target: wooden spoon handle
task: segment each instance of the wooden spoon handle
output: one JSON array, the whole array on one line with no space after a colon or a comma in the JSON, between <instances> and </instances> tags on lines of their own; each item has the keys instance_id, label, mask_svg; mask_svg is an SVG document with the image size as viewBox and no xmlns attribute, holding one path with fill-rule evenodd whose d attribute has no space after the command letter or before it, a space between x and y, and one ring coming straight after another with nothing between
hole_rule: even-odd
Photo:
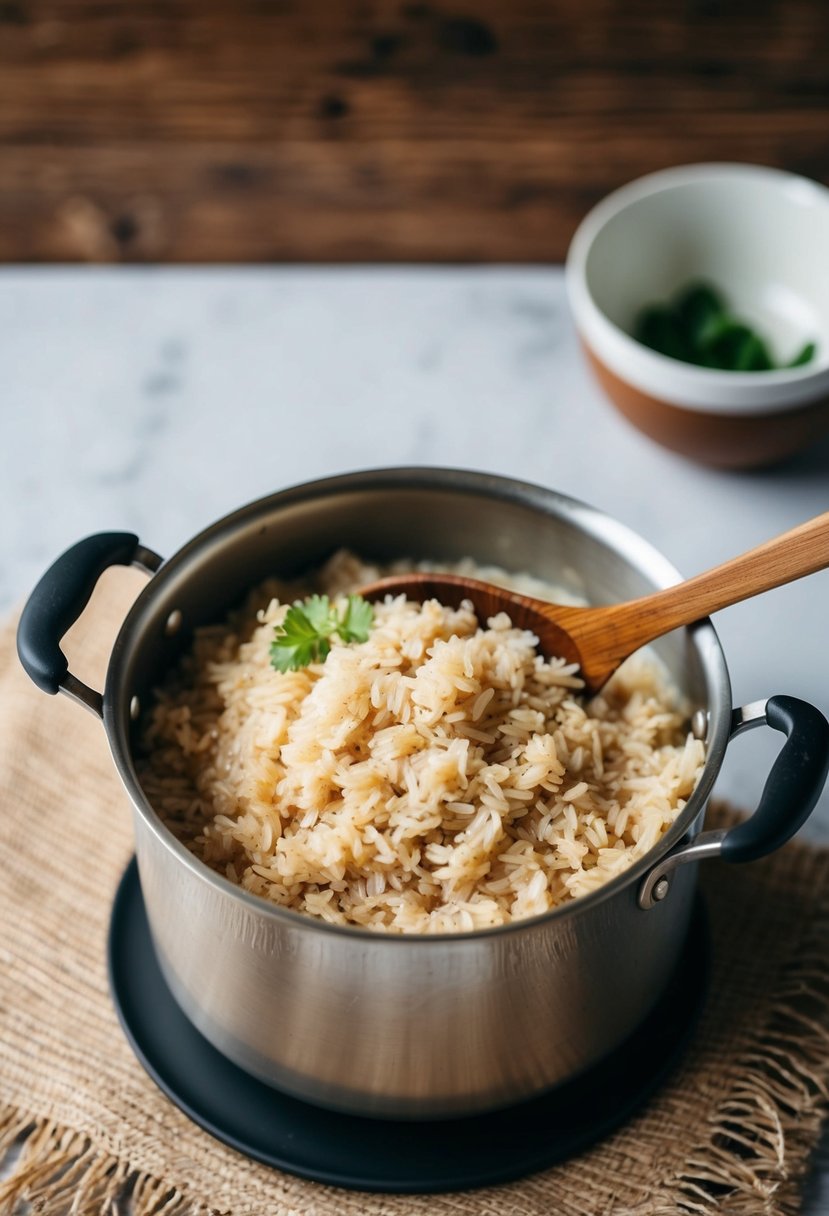
<instances>
[{"instance_id":1,"label":"wooden spoon handle","mask_svg":"<svg viewBox=\"0 0 829 1216\"><path fill-rule=\"evenodd\" d=\"M673 587L628 603L604 610L608 618L613 617L614 648L621 655L629 654L639 647L673 629L696 621L745 599L829 567L829 511L745 553Z\"/></svg>"}]
</instances>

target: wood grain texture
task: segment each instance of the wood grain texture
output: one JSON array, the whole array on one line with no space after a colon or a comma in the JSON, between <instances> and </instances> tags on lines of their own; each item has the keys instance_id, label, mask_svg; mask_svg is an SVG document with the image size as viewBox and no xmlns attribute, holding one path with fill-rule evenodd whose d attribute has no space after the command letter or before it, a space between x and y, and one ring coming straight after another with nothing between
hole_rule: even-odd
<instances>
[{"instance_id":1,"label":"wood grain texture","mask_svg":"<svg viewBox=\"0 0 829 1216\"><path fill-rule=\"evenodd\" d=\"M351 0L0 0L0 260L184 260L188 261L359 260L526 261L561 259L580 216L608 190L648 170L698 159L734 159L779 165L829 180L829 6L822 0L580 0L491 0L387 3Z\"/></svg>"}]
</instances>

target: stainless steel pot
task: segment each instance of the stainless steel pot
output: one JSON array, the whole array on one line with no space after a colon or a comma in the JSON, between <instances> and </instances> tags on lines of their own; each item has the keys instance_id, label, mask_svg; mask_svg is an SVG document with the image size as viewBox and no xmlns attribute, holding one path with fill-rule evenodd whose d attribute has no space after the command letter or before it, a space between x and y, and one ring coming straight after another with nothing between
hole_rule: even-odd
<instances>
[{"instance_id":1,"label":"stainless steel pot","mask_svg":"<svg viewBox=\"0 0 829 1216\"><path fill-rule=\"evenodd\" d=\"M134 768L135 718L199 624L216 621L260 579L317 565L342 545L372 558L476 559L535 574L600 604L636 596L678 581L677 572L657 551L623 525L590 507L548 490L492 476L444 470L402 469L355 474L293 488L250 505L208 528L165 563L130 534L101 534L81 542L54 563L23 611L18 640L20 657L32 678L47 692L64 691L102 717L117 767L132 804L138 865L153 939L165 977L188 1017L220 1051L259 1078L309 1101L352 1112L415 1118L460 1115L516 1102L571 1078L620 1044L646 1016L677 966L688 927L699 858L748 861L781 845L808 816L826 779L829 727L817 709L785 696L733 711L726 662L710 621L668 636L655 646L694 708L694 729L706 739L707 761L698 787L678 820L654 852L598 892L540 917L482 932L425 938L385 935L324 924L253 897L204 867L164 827L145 798ZM69 673L59 639L82 610L100 573L114 563L139 565L152 576L124 622L111 655L103 697ZM789 735L753 819L729 832L700 832L706 803L730 739L741 730L766 722Z\"/></svg>"}]
</instances>

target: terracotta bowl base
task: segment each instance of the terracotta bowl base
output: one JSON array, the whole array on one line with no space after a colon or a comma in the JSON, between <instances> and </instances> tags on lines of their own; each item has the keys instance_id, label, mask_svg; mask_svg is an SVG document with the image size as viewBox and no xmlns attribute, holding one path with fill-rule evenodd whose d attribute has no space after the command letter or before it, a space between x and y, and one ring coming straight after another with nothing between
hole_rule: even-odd
<instances>
[{"instance_id":1,"label":"terracotta bowl base","mask_svg":"<svg viewBox=\"0 0 829 1216\"><path fill-rule=\"evenodd\" d=\"M589 363L606 393L624 416L639 430L666 447L696 461L722 468L755 468L779 463L814 443L829 432L829 398L822 398L798 408L747 416L705 412L674 405L647 395L634 388L611 371L587 345L583 344Z\"/></svg>"}]
</instances>

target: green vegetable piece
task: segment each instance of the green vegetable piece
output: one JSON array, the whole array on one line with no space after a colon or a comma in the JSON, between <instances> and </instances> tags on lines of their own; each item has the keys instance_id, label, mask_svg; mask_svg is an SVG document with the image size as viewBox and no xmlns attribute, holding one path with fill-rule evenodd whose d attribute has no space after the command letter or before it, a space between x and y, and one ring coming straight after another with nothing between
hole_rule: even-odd
<instances>
[{"instance_id":1,"label":"green vegetable piece","mask_svg":"<svg viewBox=\"0 0 829 1216\"><path fill-rule=\"evenodd\" d=\"M663 355L683 361L691 361L690 354L685 338L674 314L664 307L653 307L643 310L638 316L635 327L634 336L638 341Z\"/></svg>"},{"instance_id":2,"label":"green vegetable piece","mask_svg":"<svg viewBox=\"0 0 829 1216\"><path fill-rule=\"evenodd\" d=\"M772 370L774 365L767 347L761 338L751 330L748 334L737 354L733 367L737 371L761 371Z\"/></svg>"},{"instance_id":3,"label":"green vegetable piece","mask_svg":"<svg viewBox=\"0 0 829 1216\"><path fill-rule=\"evenodd\" d=\"M706 341L700 350L701 358L705 366L723 370L744 371L768 370L773 366L766 346L749 327L729 319L727 323L720 326L713 337Z\"/></svg>"},{"instance_id":4,"label":"green vegetable piece","mask_svg":"<svg viewBox=\"0 0 829 1216\"><path fill-rule=\"evenodd\" d=\"M699 365L720 370L729 370L749 332L746 328L727 314L712 319L697 347L697 360Z\"/></svg>"},{"instance_id":5,"label":"green vegetable piece","mask_svg":"<svg viewBox=\"0 0 829 1216\"><path fill-rule=\"evenodd\" d=\"M328 637L335 631L337 624L337 616L333 610L327 595L313 595L306 600L302 610L311 627L321 636Z\"/></svg>"},{"instance_id":6,"label":"green vegetable piece","mask_svg":"<svg viewBox=\"0 0 829 1216\"><path fill-rule=\"evenodd\" d=\"M805 344L794 358L789 363L783 366L790 368L802 366L810 362L814 357L816 353L816 342L810 341Z\"/></svg>"},{"instance_id":7,"label":"green vegetable piece","mask_svg":"<svg viewBox=\"0 0 829 1216\"><path fill-rule=\"evenodd\" d=\"M281 625L275 626L275 636L270 648L270 659L272 667L283 673L307 666L311 663L324 660L330 651L330 639L336 633L345 643L367 641L373 616L373 606L356 595L350 595L343 613L339 615L327 596L313 595L303 603L298 601L288 609Z\"/></svg>"},{"instance_id":8,"label":"green vegetable piece","mask_svg":"<svg viewBox=\"0 0 829 1216\"><path fill-rule=\"evenodd\" d=\"M720 325L726 314L725 303L715 289L707 284L701 283L690 287L679 295L674 306L675 316L689 346L693 348L704 342L713 329Z\"/></svg>"},{"instance_id":9,"label":"green vegetable piece","mask_svg":"<svg viewBox=\"0 0 829 1216\"><path fill-rule=\"evenodd\" d=\"M746 372L774 370L776 366L791 367L803 366L815 357L816 343L808 341L788 364L777 365L765 340L750 327L730 314L719 291L708 283L699 282L690 285L677 294L669 306L651 306L642 310L635 321L634 338L661 354L693 364L714 369Z\"/></svg>"},{"instance_id":10,"label":"green vegetable piece","mask_svg":"<svg viewBox=\"0 0 829 1216\"><path fill-rule=\"evenodd\" d=\"M275 637L270 649L271 664L281 672L298 669L325 657L330 648L327 636L320 633L308 614L307 608L298 603L289 608L281 625L275 627ZM312 614L319 620L319 613L317 609L312 609Z\"/></svg>"},{"instance_id":11,"label":"green vegetable piece","mask_svg":"<svg viewBox=\"0 0 829 1216\"><path fill-rule=\"evenodd\" d=\"M373 606L358 595L349 595L346 609L342 622L338 628L339 635L344 642L367 642L373 617Z\"/></svg>"}]
</instances>

